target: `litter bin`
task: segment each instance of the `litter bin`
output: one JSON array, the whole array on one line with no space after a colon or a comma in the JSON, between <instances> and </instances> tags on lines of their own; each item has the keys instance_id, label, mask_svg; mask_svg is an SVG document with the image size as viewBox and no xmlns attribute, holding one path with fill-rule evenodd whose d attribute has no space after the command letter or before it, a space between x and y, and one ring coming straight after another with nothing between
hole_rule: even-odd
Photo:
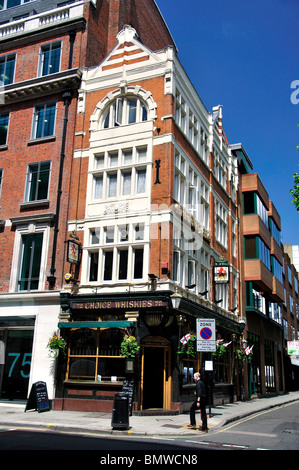
<instances>
[{"instance_id":1,"label":"litter bin","mask_svg":"<svg viewBox=\"0 0 299 470\"><path fill-rule=\"evenodd\" d=\"M129 401L128 396L124 393L117 393L114 397L113 407L112 414L112 419L111 424L112 428L125 429L129 428Z\"/></svg>"}]
</instances>

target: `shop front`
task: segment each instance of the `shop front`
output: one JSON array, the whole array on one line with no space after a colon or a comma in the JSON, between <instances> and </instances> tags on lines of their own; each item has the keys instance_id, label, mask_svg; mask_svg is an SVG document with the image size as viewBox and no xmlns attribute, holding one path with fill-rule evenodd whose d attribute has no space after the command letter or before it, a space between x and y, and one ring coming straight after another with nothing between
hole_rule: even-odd
<instances>
[{"instance_id":1,"label":"shop front","mask_svg":"<svg viewBox=\"0 0 299 470\"><path fill-rule=\"evenodd\" d=\"M33 327L30 326L31 321L26 321L27 325L20 321L13 320L13 323L6 318L6 326L0 327L0 398L4 400L25 400L27 396L31 365L33 336Z\"/></svg>"},{"instance_id":2,"label":"shop front","mask_svg":"<svg viewBox=\"0 0 299 470\"><path fill-rule=\"evenodd\" d=\"M129 380L133 385L132 413L148 413L156 409L176 413L183 412L189 407L194 395L193 373L200 369L204 373L206 359L212 359L210 354L196 352L196 317L211 317L218 314L199 305L182 300L180 309L174 308L171 297L172 291L164 292L147 292L143 294L126 296L122 294L111 296L107 295L91 295L61 294L61 312L58 327L67 344L67 355L60 354L58 358L56 381L56 391L53 405L54 409L95 411L111 412L115 394L122 391L125 383ZM233 368L231 355L229 351L220 366L217 362L219 380L232 385ZM222 321L219 317L216 321L218 328L223 328L227 337L239 329L238 322ZM135 353L131 355L124 350L123 344L129 337L135 344ZM189 350L182 351L181 338L191 332L192 339L188 344ZM231 387L228 393L233 394Z\"/></svg>"}]
</instances>

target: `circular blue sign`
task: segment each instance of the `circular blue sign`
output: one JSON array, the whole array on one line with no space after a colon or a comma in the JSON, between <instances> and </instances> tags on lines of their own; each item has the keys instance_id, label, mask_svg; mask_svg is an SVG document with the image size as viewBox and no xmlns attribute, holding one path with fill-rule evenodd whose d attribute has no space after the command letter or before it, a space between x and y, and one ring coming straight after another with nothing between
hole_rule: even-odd
<instances>
[{"instance_id":1,"label":"circular blue sign","mask_svg":"<svg viewBox=\"0 0 299 470\"><path fill-rule=\"evenodd\" d=\"M211 329L207 327L205 327L201 329L200 334L201 338L205 340L209 340L212 336L212 334L213 334Z\"/></svg>"}]
</instances>

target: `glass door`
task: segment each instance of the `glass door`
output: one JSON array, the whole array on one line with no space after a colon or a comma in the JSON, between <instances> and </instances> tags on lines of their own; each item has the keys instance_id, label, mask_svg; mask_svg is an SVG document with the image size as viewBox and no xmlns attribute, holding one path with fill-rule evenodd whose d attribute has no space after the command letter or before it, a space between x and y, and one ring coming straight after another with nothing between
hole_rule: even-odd
<instances>
[{"instance_id":1,"label":"glass door","mask_svg":"<svg viewBox=\"0 0 299 470\"><path fill-rule=\"evenodd\" d=\"M2 330L0 333L0 340L4 345L5 353L2 353L2 360L4 358L4 364L0 365L0 370L1 374L0 381L0 398L10 400L19 399L26 399L28 392L28 385L30 373L32 351L33 335L33 330L12 330Z\"/></svg>"}]
</instances>

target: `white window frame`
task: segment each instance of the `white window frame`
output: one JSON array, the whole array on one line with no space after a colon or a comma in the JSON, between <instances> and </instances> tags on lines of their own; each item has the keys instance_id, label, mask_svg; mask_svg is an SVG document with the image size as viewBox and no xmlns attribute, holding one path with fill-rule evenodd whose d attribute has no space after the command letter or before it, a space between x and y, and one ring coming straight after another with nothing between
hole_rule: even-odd
<instances>
[{"instance_id":1,"label":"white window frame","mask_svg":"<svg viewBox=\"0 0 299 470\"><path fill-rule=\"evenodd\" d=\"M41 255L40 270L40 274L39 278L38 289L31 292L41 291L45 289L48 248L49 242L50 227L50 223L30 223L28 220L28 224L24 225L16 226L14 248L13 255L9 288L9 292L23 292L18 290L19 275L22 263L22 236L32 234L43 233L43 242Z\"/></svg>"},{"instance_id":2,"label":"white window frame","mask_svg":"<svg viewBox=\"0 0 299 470\"><path fill-rule=\"evenodd\" d=\"M40 46L39 56L38 71L38 77L50 75L53 73L57 73L61 70L62 50L62 42L63 41L59 40L58 41L54 41ZM43 74L42 72L44 64L44 59L46 51L46 48L48 48L50 53L50 59L51 57L52 51L54 46L58 45L58 43L60 47L60 51L59 64L58 71L54 72L48 71L48 73ZM51 67L51 58L49 61L49 67Z\"/></svg>"}]
</instances>

